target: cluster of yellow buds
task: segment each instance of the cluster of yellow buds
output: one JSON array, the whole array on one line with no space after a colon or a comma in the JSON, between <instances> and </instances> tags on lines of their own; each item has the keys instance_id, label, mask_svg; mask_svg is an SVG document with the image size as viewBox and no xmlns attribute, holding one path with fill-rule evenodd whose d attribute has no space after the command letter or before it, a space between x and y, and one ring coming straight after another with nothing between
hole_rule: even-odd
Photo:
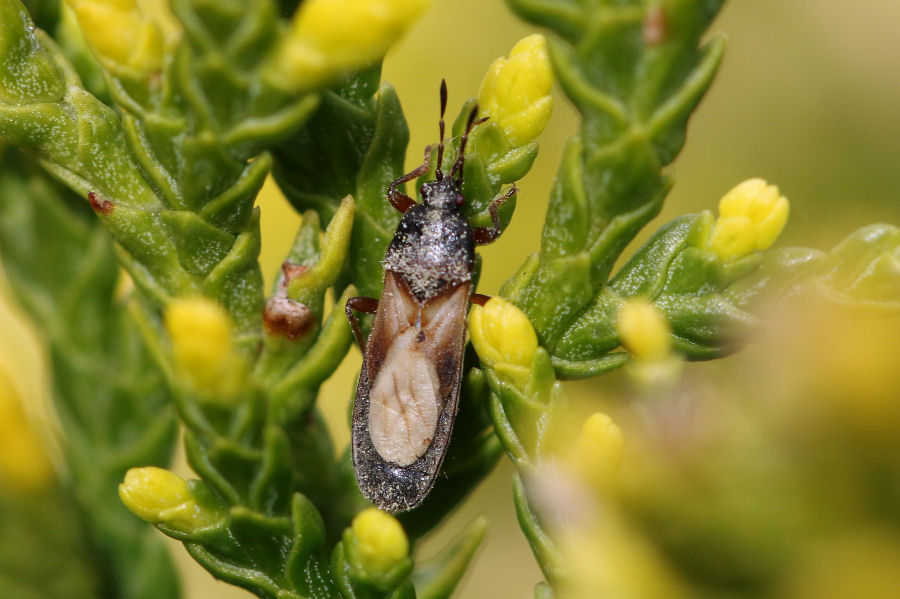
<instances>
[{"instance_id":1,"label":"cluster of yellow buds","mask_svg":"<svg viewBox=\"0 0 900 599\"><path fill-rule=\"evenodd\" d=\"M25 492L38 491L53 479L53 469L39 436L29 421L20 402L19 397L4 370L0 367L0 487L16 489Z\"/></svg>"},{"instance_id":2,"label":"cluster of yellow buds","mask_svg":"<svg viewBox=\"0 0 900 599\"><path fill-rule=\"evenodd\" d=\"M170 338L172 354L178 372L197 394L203 397L211 397L227 403L239 389L241 377L245 374L243 361L234 349L232 323L228 313L213 300L202 297L188 297L175 299L167 306L165 314L165 325Z\"/></svg>"},{"instance_id":3,"label":"cluster of yellow buds","mask_svg":"<svg viewBox=\"0 0 900 599\"><path fill-rule=\"evenodd\" d=\"M708 242L708 248L714 251L725 261L735 260L756 251L768 249L781 233L788 219L789 205L787 198L781 195L778 188L762 179L757 178L742 182L722 197L719 203L719 215Z\"/></svg>"},{"instance_id":4,"label":"cluster of yellow buds","mask_svg":"<svg viewBox=\"0 0 900 599\"><path fill-rule=\"evenodd\" d=\"M525 314L514 305L498 297L493 297L483 306L473 305L469 313L469 330L472 343L482 363L493 369L500 375L522 386L528 381L533 358L538 346L538 341L534 328Z\"/></svg>"},{"instance_id":5,"label":"cluster of yellow buds","mask_svg":"<svg viewBox=\"0 0 900 599\"><path fill-rule=\"evenodd\" d=\"M424 11L428 5L428 0L306 0L301 5L294 17L291 28L273 68L271 82L292 87L313 88L326 84L351 70L365 66L382 58L389 48Z\"/></svg>"},{"instance_id":6,"label":"cluster of yellow buds","mask_svg":"<svg viewBox=\"0 0 900 599\"><path fill-rule=\"evenodd\" d=\"M161 68L163 60L163 34L159 23L144 12L135 0L67 0L67 4L71 8L86 39L99 59L108 66L125 68L141 74L157 71Z\"/></svg>"},{"instance_id":7,"label":"cluster of yellow buds","mask_svg":"<svg viewBox=\"0 0 900 599\"><path fill-rule=\"evenodd\" d=\"M542 35L534 34L519 41L511 50L508 58L500 57L491 64L481 85L478 100L481 113L490 117L490 121L501 129L512 147L520 147L534 140L545 127L552 113L552 98L550 94L553 82L553 73L545 39Z\"/></svg>"},{"instance_id":8,"label":"cluster of yellow buds","mask_svg":"<svg viewBox=\"0 0 900 599\"><path fill-rule=\"evenodd\" d=\"M401 576L407 573L411 565L409 558L409 541L399 521L388 513L373 507L364 510L355 516L349 529L344 537L345 546L348 561L358 576L366 579L381 587L389 588Z\"/></svg>"},{"instance_id":9,"label":"cluster of yellow buds","mask_svg":"<svg viewBox=\"0 0 900 599\"><path fill-rule=\"evenodd\" d=\"M119 486L119 496L127 508L143 520L153 523L160 523L182 532L191 532L214 525L221 517L220 513L200 505L184 479L165 469L150 466L130 469L126 474L123 482Z\"/></svg>"}]
</instances>

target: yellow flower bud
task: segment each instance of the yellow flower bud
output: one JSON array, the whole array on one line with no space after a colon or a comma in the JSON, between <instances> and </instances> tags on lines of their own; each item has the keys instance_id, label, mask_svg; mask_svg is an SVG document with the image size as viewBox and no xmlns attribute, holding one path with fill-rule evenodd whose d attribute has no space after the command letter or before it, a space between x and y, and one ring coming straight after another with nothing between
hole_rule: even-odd
<instances>
[{"instance_id":1,"label":"yellow flower bud","mask_svg":"<svg viewBox=\"0 0 900 599\"><path fill-rule=\"evenodd\" d=\"M80 28L91 47L102 61L143 73L158 71L161 67L163 59L163 35L158 24L146 16L134 0L68 0L68 4L74 12Z\"/></svg>"},{"instance_id":2,"label":"yellow flower bud","mask_svg":"<svg viewBox=\"0 0 900 599\"><path fill-rule=\"evenodd\" d=\"M539 135L549 120L552 110L552 98L550 94L553 82L553 72L550 62L545 38L539 34L534 34L519 41L512 49L508 58L501 57L495 60L489 68L481 85L478 101L481 112L489 116L495 124L501 128L511 145L518 147L527 144Z\"/></svg>"},{"instance_id":3,"label":"yellow flower bud","mask_svg":"<svg viewBox=\"0 0 900 599\"><path fill-rule=\"evenodd\" d=\"M219 519L217 514L198 505L185 480L179 476L165 469L150 466L129 469L118 489L120 498L127 508L140 518L152 523L161 523L176 529L187 532L207 527Z\"/></svg>"},{"instance_id":4,"label":"yellow flower bud","mask_svg":"<svg viewBox=\"0 0 900 599\"><path fill-rule=\"evenodd\" d=\"M664 358L669 355L671 348L671 333L668 323L652 302L646 299L635 299L626 302L618 312L617 329L621 343L636 359L648 361L656 361Z\"/></svg>"},{"instance_id":5,"label":"yellow flower bud","mask_svg":"<svg viewBox=\"0 0 900 599\"><path fill-rule=\"evenodd\" d=\"M242 365L235 354L233 347L232 322L227 312L214 301L202 296L175 299L167 308L165 314L165 325L171 341L172 352L176 365L197 392L204 394L228 394L235 390L235 379L241 373Z\"/></svg>"},{"instance_id":6,"label":"yellow flower bud","mask_svg":"<svg viewBox=\"0 0 900 599\"><path fill-rule=\"evenodd\" d=\"M373 63L383 57L389 48L424 11L428 5L428 0L306 0L301 5L294 17L291 29L273 67L270 79L272 83L294 87L311 88L321 86L351 70Z\"/></svg>"},{"instance_id":7,"label":"yellow flower bud","mask_svg":"<svg viewBox=\"0 0 900 599\"><path fill-rule=\"evenodd\" d=\"M697 596L687 589L676 571L672 569L671 562L636 528L614 509L604 509L594 514L594 521L561 530L558 543L562 561L566 566L566 576L555 596L561 599L595 599L599 597L626 597L630 599L684 599Z\"/></svg>"},{"instance_id":8,"label":"yellow flower bud","mask_svg":"<svg viewBox=\"0 0 900 599\"><path fill-rule=\"evenodd\" d=\"M0 488L9 488L27 492L39 491L53 479L53 469L39 436L28 420L16 392L4 371L0 368Z\"/></svg>"},{"instance_id":9,"label":"yellow flower bud","mask_svg":"<svg viewBox=\"0 0 900 599\"><path fill-rule=\"evenodd\" d=\"M537 336L531 323L523 312L514 305L498 297L493 297L483 306L473 305L469 314L469 332L474 347L481 361L486 365L502 372L517 381L523 383L527 380L528 370L538 346Z\"/></svg>"},{"instance_id":10,"label":"yellow flower bud","mask_svg":"<svg viewBox=\"0 0 900 599\"><path fill-rule=\"evenodd\" d=\"M570 463L580 478L584 479L594 487L600 489L606 489L613 476L618 472L622 460L624 449L624 440L620 428L614 423L610 417L602 413L594 413L585 421L581 432L575 440L570 455Z\"/></svg>"},{"instance_id":11,"label":"yellow flower bud","mask_svg":"<svg viewBox=\"0 0 900 599\"><path fill-rule=\"evenodd\" d=\"M362 511L352 520L351 529L353 541L351 551L355 565L369 575L377 579L390 575L407 561L409 550L409 542L401 524L392 515L373 507Z\"/></svg>"},{"instance_id":12,"label":"yellow flower bud","mask_svg":"<svg viewBox=\"0 0 900 599\"><path fill-rule=\"evenodd\" d=\"M719 202L719 217L714 227L707 246L725 260L734 260L745 256L755 251L767 249L773 244L786 224L789 212L788 199L781 195L778 188L761 179L750 179L739 184L725 195Z\"/></svg>"}]
</instances>

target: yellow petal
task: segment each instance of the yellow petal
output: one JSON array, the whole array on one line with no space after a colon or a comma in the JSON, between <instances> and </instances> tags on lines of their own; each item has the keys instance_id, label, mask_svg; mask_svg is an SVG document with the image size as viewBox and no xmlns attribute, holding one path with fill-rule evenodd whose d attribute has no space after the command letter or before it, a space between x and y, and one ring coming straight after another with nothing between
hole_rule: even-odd
<instances>
[{"instance_id":1,"label":"yellow petal","mask_svg":"<svg viewBox=\"0 0 900 599\"><path fill-rule=\"evenodd\" d=\"M624 438L620 429L608 415L597 412L586 419L581 432L575 440L569 458L570 463L579 477L583 479L598 491L603 492L607 491L613 478L620 468L624 451Z\"/></svg>"},{"instance_id":2,"label":"yellow petal","mask_svg":"<svg viewBox=\"0 0 900 599\"><path fill-rule=\"evenodd\" d=\"M652 302L646 299L635 299L625 302L619 311L617 321L617 331L619 335L621 344L637 359L646 361L659 360L668 356L671 350L671 333L668 323Z\"/></svg>"},{"instance_id":3,"label":"yellow petal","mask_svg":"<svg viewBox=\"0 0 900 599\"><path fill-rule=\"evenodd\" d=\"M134 0L69 0L68 4L72 9L85 38L98 56L103 60L143 72L159 71L163 60L163 40L162 33L158 24L142 12Z\"/></svg>"},{"instance_id":4,"label":"yellow petal","mask_svg":"<svg viewBox=\"0 0 900 599\"><path fill-rule=\"evenodd\" d=\"M193 387L195 391L211 394L231 394L237 385L236 376L241 373L242 365L233 348L232 322L227 312L213 300L202 297L188 297L174 299L166 308L165 325L170 339L173 359L180 372Z\"/></svg>"},{"instance_id":5,"label":"yellow petal","mask_svg":"<svg viewBox=\"0 0 900 599\"><path fill-rule=\"evenodd\" d=\"M757 178L745 181L736 186L721 198L719 205L719 217L714 227L708 243L709 249L714 250L724 261L742 258L754 251L768 249L774 243L786 224L789 213L789 202L779 191L777 187Z\"/></svg>"},{"instance_id":6,"label":"yellow petal","mask_svg":"<svg viewBox=\"0 0 900 599\"><path fill-rule=\"evenodd\" d=\"M350 70L364 66L381 58L389 48L424 11L428 5L428 0L305 0L298 9L273 71L273 82L279 83L279 77L284 78L280 83L302 88L310 88L320 86Z\"/></svg>"},{"instance_id":7,"label":"yellow petal","mask_svg":"<svg viewBox=\"0 0 900 599\"><path fill-rule=\"evenodd\" d=\"M552 100L549 95L552 87L553 75L545 38L536 33L521 40L512 48L508 59L498 58L490 66L484 78L479 93L479 104L481 112L489 116L502 129L512 147L519 147L528 143L537 137L546 125L552 112Z\"/></svg>"},{"instance_id":8,"label":"yellow petal","mask_svg":"<svg viewBox=\"0 0 900 599\"><path fill-rule=\"evenodd\" d=\"M354 518L351 526L355 547L355 554L361 568L376 576L388 573L408 557L409 549L409 543L405 532L397 519L385 512L373 507L365 509Z\"/></svg>"},{"instance_id":9,"label":"yellow petal","mask_svg":"<svg viewBox=\"0 0 900 599\"><path fill-rule=\"evenodd\" d=\"M129 469L118 489L120 498L127 508L142 519L154 523L162 523L179 530L190 531L209 526L218 519L218 514L205 509L198 505L185 480L179 476L165 469L150 466Z\"/></svg>"},{"instance_id":10,"label":"yellow petal","mask_svg":"<svg viewBox=\"0 0 900 599\"><path fill-rule=\"evenodd\" d=\"M489 365L509 364L521 366L530 366L538 344L537 337L533 327L525 314L514 305L497 296L489 300L484 307L474 306L470 312L470 334L477 353L482 360Z\"/></svg>"}]
</instances>

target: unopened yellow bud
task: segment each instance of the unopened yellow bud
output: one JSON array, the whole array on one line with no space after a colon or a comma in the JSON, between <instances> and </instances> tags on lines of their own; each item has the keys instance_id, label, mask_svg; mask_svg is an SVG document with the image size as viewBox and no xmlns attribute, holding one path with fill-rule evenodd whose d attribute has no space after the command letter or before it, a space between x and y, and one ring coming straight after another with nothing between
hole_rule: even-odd
<instances>
[{"instance_id":1,"label":"unopened yellow bud","mask_svg":"<svg viewBox=\"0 0 900 599\"><path fill-rule=\"evenodd\" d=\"M161 523L176 529L187 532L210 526L218 519L218 514L199 505L184 479L168 470L151 466L129 469L118 489L120 498L127 508L142 519L152 523Z\"/></svg>"},{"instance_id":2,"label":"unopened yellow bud","mask_svg":"<svg viewBox=\"0 0 900 599\"><path fill-rule=\"evenodd\" d=\"M473 305L469 314L469 332L474 347L481 361L487 366L502 370L520 382L527 380L527 374L538 346L537 336L531 323L526 315L514 305L498 297L493 297L483 306Z\"/></svg>"},{"instance_id":3,"label":"unopened yellow bud","mask_svg":"<svg viewBox=\"0 0 900 599\"><path fill-rule=\"evenodd\" d=\"M53 479L53 469L39 436L29 421L23 409L19 397L4 371L0 368L0 488L10 488L26 492L38 491Z\"/></svg>"},{"instance_id":4,"label":"unopened yellow bud","mask_svg":"<svg viewBox=\"0 0 900 599\"><path fill-rule=\"evenodd\" d=\"M614 475L618 472L622 460L624 449L624 440L621 430L608 415L601 413L594 413L584 422L581 433L577 437L572 447L570 462L580 477L587 480L594 488L605 489Z\"/></svg>"},{"instance_id":5,"label":"unopened yellow bud","mask_svg":"<svg viewBox=\"0 0 900 599\"><path fill-rule=\"evenodd\" d=\"M409 551L409 543L405 532L397 519L385 512L373 507L365 509L354 518L351 526L352 540L350 549L353 561L357 567L367 575L375 579L382 579L389 576L406 564Z\"/></svg>"},{"instance_id":6,"label":"unopened yellow bud","mask_svg":"<svg viewBox=\"0 0 900 599\"><path fill-rule=\"evenodd\" d=\"M594 513L594 521L578 526L570 526L561 531L558 544L563 562L566 566L566 577L555 596L561 599L595 599L599 597L611 597L635 599L684 599L698 596L686 590L678 573L673 570L671 564L639 529L634 528L616 509L605 509Z\"/></svg>"},{"instance_id":7,"label":"unopened yellow bud","mask_svg":"<svg viewBox=\"0 0 900 599\"><path fill-rule=\"evenodd\" d=\"M167 308L165 314L165 325L171 341L172 352L176 365L193 386L195 391L213 393L226 393L234 390L235 377L241 369L233 348L232 323L228 313L215 301L202 297L188 297L174 300Z\"/></svg>"},{"instance_id":8,"label":"unopened yellow bud","mask_svg":"<svg viewBox=\"0 0 900 599\"><path fill-rule=\"evenodd\" d=\"M550 94L553 82L553 74L545 38L539 34L534 34L519 41L512 49L508 58L500 57L491 64L481 85L478 101L481 112L487 115L501 128L511 145L518 147L527 144L539 135L549 120L552 110L552 98Z\"/></svg>"},{"instance_id":9,"label":"unopened yellow bud","mask_svg":"<svg viewBox=\"0 0 900 599\"><path fill-rule=\"evenodd\" d=\"M382 58L389 48L424 11L428 5L428 0L307 0L302 3L293 20L292 26L276 61L270 82L291 87L311 88L323 85L347 72L374 62Z\"/></svg>"},{"instance_id":10,"label":"unopened yellow bud","mask_svg":"<svg viewBox=\"0 0 900 599\"><path fill-rule=\"evenodd\" d=\"M618 312L617 326L620 342L636 359L647 361L656 361L664 358L669 355L671 348L671 333L668 323L660 312L651 301L642 298L626 301Z\"/></svg>"},{"instance_id":11,"label":"unopened yellow bud","mask_svg":"<svg viewBox=\"0 0 900 599\"><path fill-rule=\"evenodd\" d=\"M88 42L101 60L142 73L157 71L161 68L163 57L163 37L159 25L145 15L134 0L68 0L69 5L75 13L79 26Z\"/></svg>"},{"instance_id":12,"label":"unopened yellow bud","mask_svg":"<svg viewBox=\"0 0 900 599\"><path fill-rule=\"evenodd\" d=\"M714 227L707 246L726 261L741 258L755 251L767 249L774 243L786 224L789 212L789 204L787 198L781 195L778 188L762 179L750 179L739 184L725 195L719 202L719 217Z\"/></svg>"}]
</instances>

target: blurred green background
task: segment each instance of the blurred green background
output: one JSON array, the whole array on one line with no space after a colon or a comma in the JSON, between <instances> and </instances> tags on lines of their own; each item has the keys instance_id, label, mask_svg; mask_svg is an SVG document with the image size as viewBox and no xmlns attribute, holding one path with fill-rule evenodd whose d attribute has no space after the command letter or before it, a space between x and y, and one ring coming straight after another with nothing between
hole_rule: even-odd
<instances>
[{"instance_id":1,"label":"blurred green background","mask_svg":"<svg viewBox=\"0 0 900 599\"><path fill-rule=\"evenodd\" d=\"M691 125L686 147L672 168L677 182L662 213L636 243L659 225L680 214L715 208L718 198L735 184L750 177L762 177L778 185L791 202L791 218L780 243L828 248L857 227L874 222L900 223L900 35L900 3L895 0L731 0L711 30L726 33L730 44L720 74ZM383 76L397 87L411 130L408 167L417 165L423 147L437 138L438 84L445 77L450 91L449 114L453 115L466 97L475 96L486 66L532 30L514 19L501 1L446 0L435 3L422 21L387 57ZM541 576L517 527L510 494L512 468L504 462L437 534L418 548L426 557L465 522L482 512L492 521L491 532L458 597L528 597ZM480 291L492 295L528 254L538 248L545 205L565 139L577 129L574 110L557 94L554 116L541 138L541 152L531 173L521 182L516 216L504 237L483 250L484 268ZM264 272L274 273L289 246L299 219L270 185L262 199ZM339 446L347 442L346 409L360 357L355 348L323 390L320 401ZM187 599L249 597L247 593L212 580L173 542L188 588ZM753 351L723 361L709 370L725 377L753 363ZM594 384L580 384L572 391L582 399L601 393L608 378ZM22 368L9 368L28 378ZM22 394L34 397L39 390Z\"/></svg>"}]
</instances>

